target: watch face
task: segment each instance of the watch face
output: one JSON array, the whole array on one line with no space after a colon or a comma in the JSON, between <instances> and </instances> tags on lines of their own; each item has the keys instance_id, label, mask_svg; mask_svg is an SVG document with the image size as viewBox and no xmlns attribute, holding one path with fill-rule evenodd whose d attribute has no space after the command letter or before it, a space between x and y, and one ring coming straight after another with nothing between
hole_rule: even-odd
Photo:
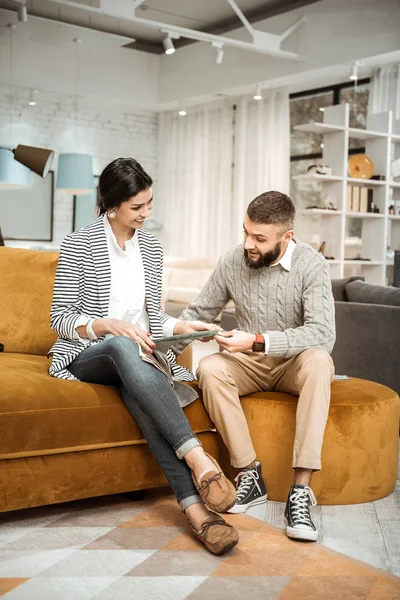
<instances>
[{"instance_id":1,"label":"watch face","mask_svg":"<svg viewBox=\"0 0 400 600\"><path fill-rule=\"evenodd\" d=\"M261 343L255 342L253 345L253 351L256 352L263 352L265 348L265 343Z\"/></svg>"}]
</instances>

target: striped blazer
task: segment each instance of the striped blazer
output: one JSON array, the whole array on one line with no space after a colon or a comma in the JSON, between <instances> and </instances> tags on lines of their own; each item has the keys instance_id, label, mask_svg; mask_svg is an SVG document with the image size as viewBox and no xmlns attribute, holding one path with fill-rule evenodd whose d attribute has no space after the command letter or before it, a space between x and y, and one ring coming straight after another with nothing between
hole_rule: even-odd
<instances>
[{"instance_id":1,"label":"striped blazer","mask_svg":"<svg viewBox=\"0 0 400 600\"><path fill-rule=\"evenodd\" d=\"M111 282L111 271L105 230L102 216L91 223L67 236L62 243L55 279L52 305L50 315L50 326L58 334L58 339L49 352L52 362L49 371L50 375L63 379L76 379L66 367L87 347L82 342L74 338L75 325L79 316L83 315L89 318L104 318L108 316ZM139 246L144 266L146 307L148 314L151 334L155 338L161 338L163 334L162 324L169 318L162 312L161 305L163 251L160 242L147 230L137 229ZM170 349L166 354L174 380L191 381L195 378L190 371L176 364L174 353ZM91 343L101 343L103 338Z\"/></svg>"}]
</instances>

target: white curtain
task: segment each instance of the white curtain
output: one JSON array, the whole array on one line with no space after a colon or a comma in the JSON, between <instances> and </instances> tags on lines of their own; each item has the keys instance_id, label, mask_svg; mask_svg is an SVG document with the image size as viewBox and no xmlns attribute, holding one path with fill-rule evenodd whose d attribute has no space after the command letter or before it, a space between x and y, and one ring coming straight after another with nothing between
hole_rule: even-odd
<instances>
[{"instance_id":1,"label":"white curtain","mask_svg":"<svg viewBox=\"0 0 400 600\"><path fill-rule=\"evenodd\" d=\"M208 105L188 110L187 117L181 117L175 112L160 113L159 130L159 173L156 203L161 204L160 213L163 224L163 231L161 236L166 254L176 256L214 258L219 256L231 246L232 234L230 226L232 206L231 202L232 190L232 106L229 102L216 105Z\"/></svg>"},{"instance_id":2,"label":"white curtain","mask_svg":"<svg viewBox=\"0 0 400 600\"><path fill-rule=\"evenodd\" d=\"M373 74L371 80L371 86L369 98L369 113L378 113L392 110L396 120L400 119L400 63L383 66L377 69Z\"/></svg>"},{"instance_id":3,"label":"white curtain","mask_svg":"<svg viewBox=\"0 0 400 600\"><path fill-rule=\"evenodd\" d=\"M178 256L216 258L243 239L242 228L244 214L250 201L262 192L274 189L285 193L289 191L290 147L289 97L287 91L269 92L259 101L247 98L239 98L234 109L234 100L216 105L208 105L188 110L187 117L180 117L174 112L161 113L159 125L159 177L155 199L163 224L162 239L166 254Z\"/></svg>"},{"instance_id":4,"label":"white curtain","mask_svg":"<svg viewBox=\"0 0 400 600\"><path fill-rule=\"evenodd\" d=\"M235 123L234 187L233 192L233 226L236 231L236 237L241 239L243 219L248 204L258 195L266 191L275 190L285 193L289 193L290 181L290 125L289 96L286 91L278 91L265 94L262 100L256 100L245 97L241 98L237 105Z\"/></svg>"}]
</instances>

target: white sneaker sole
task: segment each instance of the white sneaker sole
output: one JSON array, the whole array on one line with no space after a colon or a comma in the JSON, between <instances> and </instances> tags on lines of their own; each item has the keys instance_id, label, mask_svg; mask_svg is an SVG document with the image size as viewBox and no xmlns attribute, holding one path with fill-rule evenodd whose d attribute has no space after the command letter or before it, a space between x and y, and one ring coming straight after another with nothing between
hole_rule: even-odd
<instances>
[{"instance_id":1,"label":"white sneaker sole","mask_svg":"<svg viewBox=\"0 0 400 600\"><path fill-rule=\"evenodd\" d=\"M312 541L318 541L318 531L316 531L291 527L287 525L285 520L286 528L286 533L289 538L297 540Z\"/></svg>"},{"instance_id":2,"label":"white sneaker sole","mask_svg":"<svg viewBox=\"0 0 400 600\"><path fill-rule=\"evenodd\" d=\"M231 508L227 511L228 513L239 514L244 513L251 507L263 504L267 502L267 495L258 498L245 505L240 505L236 504Z\"/></svg>"}]
</instances>

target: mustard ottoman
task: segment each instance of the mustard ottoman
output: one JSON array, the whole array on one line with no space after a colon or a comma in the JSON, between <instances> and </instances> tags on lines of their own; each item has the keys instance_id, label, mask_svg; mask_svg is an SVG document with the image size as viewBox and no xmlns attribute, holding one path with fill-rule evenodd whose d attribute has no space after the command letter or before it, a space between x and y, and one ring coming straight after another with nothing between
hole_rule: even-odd
<instances>
[{"instance_id":1,"label":"mustard ottoman","mask_svg":"<svg viewBox=\"0 0 400 600\"><path fill-rule=\"evenodd\" d=\"M322 470L314 474L311 485L319 504L331 505L363 503L383 498L394 490L397 478L400 410L400 400L396 393L385 386L369 381L354 378L350 380L333 381L331 388L332 392L331 403L322 452ZM297 396L274 392L258 392L242 398L242 404L248 423L250 432L258 458L261 462L269 500L286 501L293 475L292 464L292 451L294 439ZM227 474L233 475L226 449L221 441L220 463Z\"/></svg>"}]
</instances>

